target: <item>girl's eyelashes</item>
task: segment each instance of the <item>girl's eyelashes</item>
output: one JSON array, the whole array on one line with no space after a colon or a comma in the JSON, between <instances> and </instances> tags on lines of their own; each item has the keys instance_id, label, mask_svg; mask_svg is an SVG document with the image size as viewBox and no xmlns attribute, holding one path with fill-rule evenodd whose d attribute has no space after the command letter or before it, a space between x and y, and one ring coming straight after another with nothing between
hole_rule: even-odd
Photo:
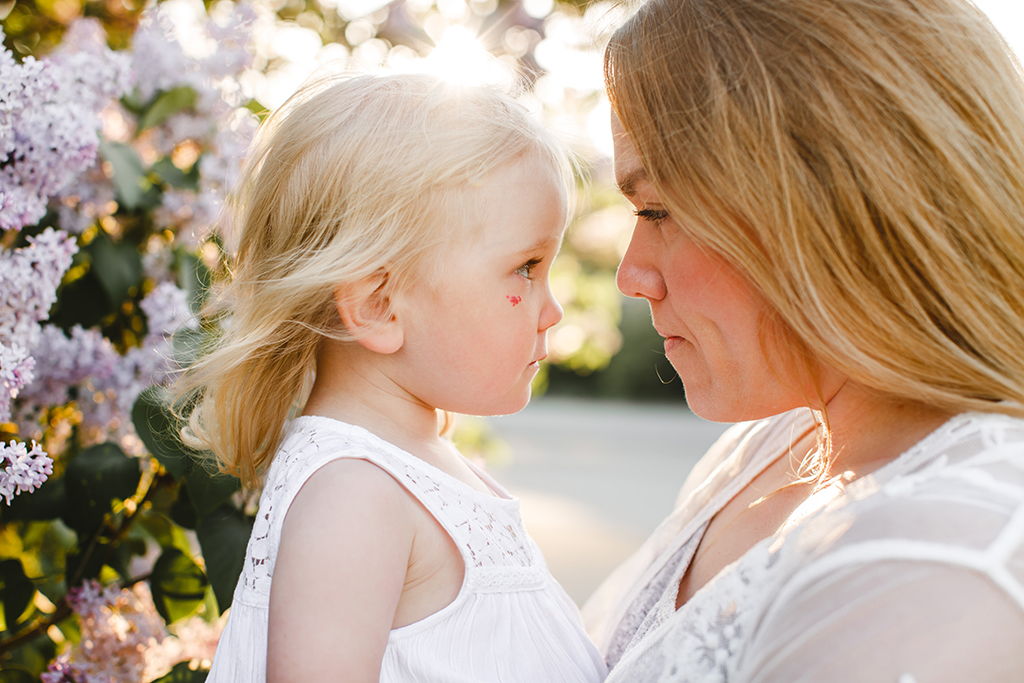
<instances>
[{"instance_id":1,"label":"girl's eyelashes","mask_svg":"<svg viewBox=\"0 0 1024 683\"><path fill-rule=\"evenodd\" d=\"M514 271L517 274L526 279L531 279L531 275L532 269L541 263L541 259L531 259L522 265Z\"/></svg>"},{"instance_id":2,"label":"girl's eyelashes","mask_svg":"<svg viewBox=\"0 0 1024 683\"><path fill-rule=\"evenodd\" d=\"M642 209L640 210L635 210L634 215L644 220L657 224L669 217L668 211L657 209Z\"/></svg>"}]
</instances>

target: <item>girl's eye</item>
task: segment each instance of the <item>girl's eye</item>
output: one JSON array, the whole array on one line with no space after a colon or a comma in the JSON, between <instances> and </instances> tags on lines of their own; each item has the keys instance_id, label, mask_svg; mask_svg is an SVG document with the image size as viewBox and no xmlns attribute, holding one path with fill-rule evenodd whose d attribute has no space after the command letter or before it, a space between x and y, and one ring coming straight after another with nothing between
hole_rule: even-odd
<instances>
[{"instance_id":1,"label":"girl's eye","mask_svg":"<svg viewBox=\"0 0 1024 683\"><path fill-rule=\"evenodd\" d=\"M669 217L668 211L656 209L643 209L634 211L634 213L638 218L657 224Z\"/></svg>"},{"instance_id":2,"label":"girl's eye","mask_svg":"<svg viewBox=\"0 0 1024 683\"><path fill-rule=\"evenodd\" d=\"M531 279L531 270L541 262L537 259L532 259L515 270L514 273L526 279Z\"/></svg>"}]
</instances>

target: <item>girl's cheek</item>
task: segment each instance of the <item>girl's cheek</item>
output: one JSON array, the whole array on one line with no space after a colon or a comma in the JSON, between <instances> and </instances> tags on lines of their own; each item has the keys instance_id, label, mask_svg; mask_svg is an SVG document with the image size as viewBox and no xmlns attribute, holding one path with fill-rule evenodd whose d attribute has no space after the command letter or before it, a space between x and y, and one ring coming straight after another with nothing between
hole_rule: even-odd
<instances>
[{"instance_id":1,"label":"girl's cheek","mask_svg":"<svg viewBox=\"0 0 1024 683\"><path fill-rule=\"evenodd\" d=\"M506 299L510 302L513 307L517 306L522 301L522 297L517 295L506 295Z\"/></svg>"}]
</instances>

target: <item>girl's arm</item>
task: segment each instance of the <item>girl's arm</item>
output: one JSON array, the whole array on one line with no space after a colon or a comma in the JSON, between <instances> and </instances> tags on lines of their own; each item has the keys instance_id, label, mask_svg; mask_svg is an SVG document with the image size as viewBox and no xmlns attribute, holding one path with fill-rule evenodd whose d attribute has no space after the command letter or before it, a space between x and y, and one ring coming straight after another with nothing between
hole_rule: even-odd
<instances>
[{"instance_id":1,"label":"girl's arm","mask_svg":"<svg viewBox=\"0 0 1024 683\"><path fill-rule=\"evenodd\" d=\"M313 474L296 496L286 516L273 575L269 615L267 683L340 679L354 683L378 683L384 650L402 592L414 536L414 525L410 497L388 474L367 461L345 459L332 462Z\"/></svg>"}]
</instances>

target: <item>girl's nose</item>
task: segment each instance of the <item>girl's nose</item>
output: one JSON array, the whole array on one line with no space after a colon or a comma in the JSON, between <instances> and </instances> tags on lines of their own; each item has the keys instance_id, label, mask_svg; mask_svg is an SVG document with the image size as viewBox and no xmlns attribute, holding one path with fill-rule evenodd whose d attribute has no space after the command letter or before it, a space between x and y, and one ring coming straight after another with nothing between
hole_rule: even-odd
<instances>
[{"instance_id":1,"label":"girl's nose","mask_svg":"<svg viewBox=\"0 0 1024 683\"><path fill-rule=\"evenodd\" d=\"M549 289L547 298L542 309L539 321L539 327L540 331L545 331L559 322L563 316L563 309Z\"/></svg>"},{"instance_id":2,"label":"girl's nose","mask_svg":"<svg viewBox=\"0 0 1024 683\"><path fill-rule=\"evenodd\" d=\"M645 231L638 225L634 230L626 252L617 270L616 283L619 290L625 295L632 298L644 298L650 300L661 300L666 296L666 289L664 280L654 260L651 246L644 236Z\"/></svg>"}]
</instances>

